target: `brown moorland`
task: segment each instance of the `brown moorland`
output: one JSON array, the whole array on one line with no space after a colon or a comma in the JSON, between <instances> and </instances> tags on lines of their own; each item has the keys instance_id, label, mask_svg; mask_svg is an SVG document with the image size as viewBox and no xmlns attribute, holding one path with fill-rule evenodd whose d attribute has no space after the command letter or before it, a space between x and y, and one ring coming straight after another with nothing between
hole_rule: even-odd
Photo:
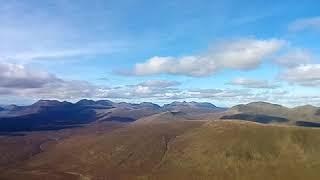
<instances>
[{"instance_id":1,"label":"brown moorland","mask_svg":"<svg viewBox=\"0 0 320 180\"><path fill-rule=\"evenodd\" d=\"M281 180L310 179L319 179L320 161L320 129L270 125L247 122L214 120L208 121L184 120L165 120L159 121L159 117L149 117L154 120L137 121L133 123L107 131L101 131L97 133L92 129L86 133L80 133L69 136L61 140L28 159L9 168L3 169L0 176L3 179L136 179L221 179L226 180L277 179Z\"/></svg>"}]
</instances>

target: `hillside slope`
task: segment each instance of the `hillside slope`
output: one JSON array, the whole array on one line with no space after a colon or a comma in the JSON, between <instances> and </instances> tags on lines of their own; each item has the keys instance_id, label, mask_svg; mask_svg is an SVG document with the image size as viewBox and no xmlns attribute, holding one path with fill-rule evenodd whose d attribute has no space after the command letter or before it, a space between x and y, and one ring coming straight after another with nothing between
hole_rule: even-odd
<instances>
[{"instance_id":1,"label":"hillside slope","mask_svg":"<svg viewBox=\"0 0 320 180\"><path fill-rule=\"evenodd\" d=\"M109 133L90 135L90 134L74 136L60 142L53 147L45 151L15 167L0 173L0 179L104 179L200 179L247 180L257 179L262 180L266 179L291 180L306 179L310 180L319 179L320 163L320 130L309 128L283 127L236 121L192 121L177 120L173 121L147 121L143 123L137 122Z\"/></svg>"}]
</instances>

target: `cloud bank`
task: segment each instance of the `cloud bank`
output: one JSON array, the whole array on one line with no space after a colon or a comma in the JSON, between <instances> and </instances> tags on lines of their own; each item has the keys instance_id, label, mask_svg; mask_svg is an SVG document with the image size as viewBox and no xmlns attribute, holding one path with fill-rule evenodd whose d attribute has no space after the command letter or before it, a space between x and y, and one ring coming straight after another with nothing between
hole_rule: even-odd
<instances>
[{"instance_id":1,"label":"cloud bank","mask_svg":"<svg viewBox=\"0 0 320 180\"><path fill-rule=\"evenodd\" d=\"M320 86L320 64L307 64L305 65L301 65L296 67L290 68L281 74L280 73L280 77L281 79L293 84L296 84L304 86Z\"/></svg>"},{"instance_id":2,"label":"cloud bank","mask_svg":"<svg viewBox=\"0 0 320 180\"><path fill-rule=\"evenodd\" d=\"M259 80L244 78L235 78L237 79L233 79L231 82L227 83L231 85L241 86L247 88L267 89L274 89L279 87L279 86L275 84L271 84L269 81L263 80Z\"/></svg>"},{"instance_id":3,"label":"cloud bank","mask_svg":"<svg viewBox=\"0 0 320 180\"><path fill-rule=\"evenodd\" d=\"M119 86L99 86L85 81L69 80L65 80L47 72L28 68L22 65L10 64L0 64L0 95L4 97L8 97L12 96L17 98L42 99L77 100L82 98L101 99L123 100L130 101L140 101L166 102L174 100L200 100L214 102L223 102L223 104L230 105L255 101L267 101L289 105L294 105L305 104L307 100L317 106L320 98L318 95L300 96L291 94L278 89L272 84L266 81L255 80L242 78L236 79L231 82L234 85L243 86L243 89L230 88L186 88L180 87L180 82L164 80L148 80L135 84ZM296 67L288 70L283 77L290 77L284 80L294 83L306 85L318 85L320 80L320 65L316 64Z\"/></svg>"},{"instance_id":4,"label":"cloud bank","mask_svg":"<svg viewBox=\"0 0 320 180\"><path fill-rule=\"evenodd\" d=\"M40 71L32 70L27 68L22 65L6 63L0 63L0 87L5 88L15 88L22 89L35 88L39 88L44 86L49 83L57 82L62 81L50 73L44 71Z\"/></svg>"},{"instance_id":5,"label":"cloud bank","mask_svg":"<svg viewBox=\"0 0 320 180\"><path fill-rule=\"evenodd\" d=\"M149 59L143 63L136 64L131 74L138 75L170 74L201 77L202 76L208 76L224 69L245 70L253 69L259 66L264 59L272 55L281 49L285 45L285 41L277 39L262 40L254 39L241 39L222 43L215 46L203 55L199 55L176 57L162 57L156 56Z\"/></svg>"}]
</instances>

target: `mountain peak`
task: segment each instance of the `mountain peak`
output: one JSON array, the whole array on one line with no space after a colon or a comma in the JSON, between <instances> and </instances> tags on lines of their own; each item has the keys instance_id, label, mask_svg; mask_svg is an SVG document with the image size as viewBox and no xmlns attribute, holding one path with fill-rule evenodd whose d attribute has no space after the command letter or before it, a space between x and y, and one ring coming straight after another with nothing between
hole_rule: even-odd
<instances>
[{"instance_id":1,"label":"mountain peak","mask_svg":"<svg viewBox=\"0 0 320 180\"><path fill-rule=\"evenodd\" d=\"M40 100L31 105L34 106L56 106L62 103L64 103L57 100Z\"/></svg>"},{"instance_id":2,"label":"mountain peak","mask_svg":"<svg viewBox=\"0 0 320 180\"><path fill-rule=\"evenodd\" d=\"M143 102L138 105L142 107L156 108L162 108L157 104L149 102Z\"/></svg>"},{"instance_id":3,"label":"mountain peak","mask_svg":"<svg viewBox=\"0 0 320 180\"><path fill-rule=\"evenodd\" d=\"M99 100L95 102L100 105L111 106L114 104L112 101L108 100Z\"/></svg>"},{"instance_id":4,"label":"mountain peak","mask_svg":"<svg viewBox=\"0 0 320 180\"><path fill-rule=\"evenodd\" d=\"M298 106L294 108L296 109L320 109L317 107L312 105L306 104L308 105Z\"/></svg>"},{"instance_id":5,"label":"mountain peak","mask_svg":"<svg viewBox=\"0 0 320 180\"><path fill-rule=\"evenodd\" d=\"M174 101L174 102L167 104L164 105L164 107L182 106L196 107L209 108L216 108L216 106L210 103L206 102L197 102L193 101L189 102L185 101L180 102L178 101Z\"/></svg>"},{"instance_id":6,"label":"mountain peak","mask_svg":"<svg viewBox=\"0 0 320 180\"><path fill-rule=\"evenodd\" d=\"M284 109L289 109L281 105L277 104L273 104L268 102L259 101L257 102L252 102L247 104L243 104L237 105L231 108L231 110L234 110L242 112L254 112L256 113L266 111L266 110L271 111L276 110L276 111Z\"/></svg>"},{"instance_id":7,"label":"mountain peak","mask_svg":"<svg viewBox=\"0 0 320 180\"><path fill-rule=\"evenodd\" d=\"M83 99L79 101L75 104L80 105L86 106L90 105L94 105L97 103L95 101L86 99Z\"/></svg>"},{"instance_id":8,"label":"mountain peak","mask_svg":"<svg viewBox=\"0 0 320 180\"><path fill-rule=\"evenodd\" d=\"M282 107L282 105L270 103L271 102L258 101L256 102L252 102L245 105L254 106L273 106Z\"/></svg>"}]
</instances>

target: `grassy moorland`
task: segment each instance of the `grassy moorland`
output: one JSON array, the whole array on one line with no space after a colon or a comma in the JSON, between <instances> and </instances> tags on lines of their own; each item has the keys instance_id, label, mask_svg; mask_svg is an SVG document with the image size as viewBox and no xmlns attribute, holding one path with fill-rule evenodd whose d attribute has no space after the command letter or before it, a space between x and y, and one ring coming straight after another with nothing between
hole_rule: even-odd
<instances>
[{"instance_id":1,"label":"grassy moorland","mask_svg":"<svg viewBox=\"0 0 320 180\"><path fill-rule=\"evenodd\" d=\"M320 131L316 129L311 129L288 127L266 126L250 123L228 122L212 122L205 125L176 139L175 143L172 143L165 159L152 176L161 179L168 177L175 179L219 179L223 180L232 179L242 180L259 179L259 180L268 179L290 180L297 179L318 179L320 167L320 135Z\"/></svg>"},{"instance_id":2,"label":"grassy moorland","mask_svg":"<svg viewBox=\"0 0 320 180\"><path fill-rule=\"evenodd\" d=\"M320 163L320 129L267 125L263 125L255 123L234 121L194 121L176 120L174 121L144 121L131 124L125 127L119 128L107 133L93 134L88 133L75 135L63 140L13 168L7 169L0 174L1 179L109 179L196 179L239 180L254 180L273 179L280 180L319 179Z\"/></svg>"}]
</instances>

